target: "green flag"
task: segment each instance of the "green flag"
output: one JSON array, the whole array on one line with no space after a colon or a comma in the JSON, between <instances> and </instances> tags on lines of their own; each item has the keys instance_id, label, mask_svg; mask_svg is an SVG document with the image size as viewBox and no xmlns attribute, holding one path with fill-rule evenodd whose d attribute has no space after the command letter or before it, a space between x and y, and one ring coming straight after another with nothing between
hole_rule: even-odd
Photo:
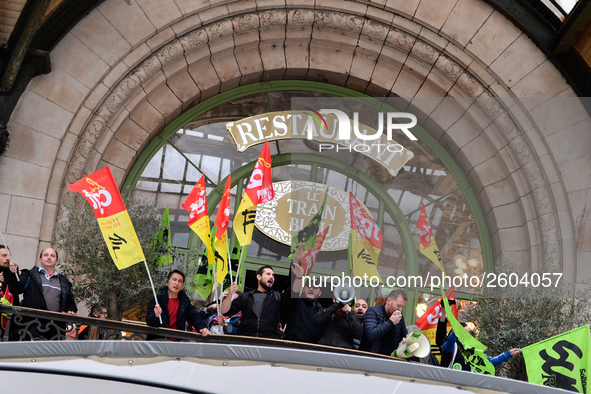
<instances>
[{"instance_id":1,"label":"green flag","mask_svg":"<svg viewBox=\"0 0 591 394\"><path fill-rule=\"evenodd\" d=\"M587 378L591 365L590 325L586 325L523 348L522 352L524 357L529 382L586 394Z\"/></svg>"},{"instance_id":2,"label":"green flag","mask_svg":"<svg viewBox=\"0 0 591 394\"><path fill-rule=\"evenodd\" d=\"M215 268L215 264L208 264L208 262L205 253L202 257L201 264L198 269L197 273L194 278L193 285L194 290L205 300L208 298L211 293L213 288L213 271Z\"/></svg>"},{"instance_id":3,"label":"green flag","mask_svg":"<svg viewBox=\"0 0 591 394\"><path fill-rule=\"evenodd\" d=\"M156 261L157 266L161 266L171 264L173 263L173 257L168 254L172 247L171 241L170 226L169 211L169 207L167 206L163 214L161 221L161 231L156 234L153 243L152 241L152 246L160 248L158 249L166 252L166 253L157 258Z\"/></svg>"},{"instance_id":4,"label":"green flag","mask_svg":"<svg viewBox=\"0 0 591 394\"><path fill-rule=\"evenodd\" d=\"M322 219L322 214L325 206L328 193L329 187L327 187L322 205L318 211L306 226L302 229L296 234L292 237L291 248L291 252L289 257L287 258L292 259L295 252L301 244L305 244L305 250L309 250L313 248L315 244L317 235L320 230L320 226Z\"/></svg>"},{"instance_id":5,"label":"green flag","mask_svg":"<svg viewBox=\"0 0 591 394\"><path fill-rule=\"evenodd\" d=\"M455 317L452 311L442 286L440 287L445 307L446 314L454 332L459 342L458 347L464 358L471 367L474 372L495 376L495 368L484 353L487 347L474 338L470 333L468 333Z\"/></svg>"}]
</instances>

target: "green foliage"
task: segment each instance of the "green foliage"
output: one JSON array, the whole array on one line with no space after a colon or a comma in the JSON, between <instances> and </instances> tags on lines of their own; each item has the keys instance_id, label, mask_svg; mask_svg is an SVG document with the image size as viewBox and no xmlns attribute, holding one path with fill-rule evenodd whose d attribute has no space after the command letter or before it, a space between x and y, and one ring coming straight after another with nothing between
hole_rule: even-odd
<instances>
[{"instance_id":1,"label":"green foliage","mask_svg":"<svg viewBox=\"0 0 591 394\"><path fill-rule=\"evenodd\" d=\"M479 330L478 340L488 347L486 354L492 357L496 356L514 347L522 348L588 323L591 319L589 295L579 294L575 297L563 280L554 288L556 282L554 278L551 287L537 287L527 286L523 283L515 287L508 286L484 289L483 298L478 298L476 307L467 313L467 319L475 322ZM522 354L497 367L497 375L527 381L524 359ZM502 273L510 274L520 272L508 261L497 265L497 274Z\"/></svg>"},{"instance_id":2,"label":"green foliage","mask_svg":"<svg viewBox=\"0 0 591 394\"><path fill-rule=\"evenodd\" d=\"M63 265L58 269L74 281L73 292L78 300L83 300L89 309L95 305L106 305L110 319L121 320L124 311L138 307L143 311L153 295L145 266L142 262L122 270L118 269L112 260L93 212L86 200L77 195L66 207L68 211L68 220L58 225L59 247L64 253ZM159 208L148 202L130 198L125 203L148 264L156 290L165 283L165 278L172 265L156 269L156 258L168 253L174 256L174 252L163 243L153 244L154 236L161 230L161 213Z\"/></svg>"}]
</instances>

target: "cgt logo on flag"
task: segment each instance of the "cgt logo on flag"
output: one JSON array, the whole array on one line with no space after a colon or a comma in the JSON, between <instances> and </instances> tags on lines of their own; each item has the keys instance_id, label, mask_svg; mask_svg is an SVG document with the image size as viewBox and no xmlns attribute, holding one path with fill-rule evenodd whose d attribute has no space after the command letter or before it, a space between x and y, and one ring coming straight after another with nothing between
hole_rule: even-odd
<instances>
[{"instance_id":1,"label":"cgt logo on flag","mask_svg":"<svg viewBox=\"0 0 591 394\"><path fill-rule=\"evenodd\" d=\"M206 192L205 188L202 184L198 183L195 186L197 196L197 200L189 205L190 210L190 219L192 219L196 216L202 214L206 211L207 207L206 202Z\"/></svg>"},{"instance_id":2,"label":"cgt logo on flag","mask_svg":"<svg viewBox=\"0 0 591 394\"><path fill-rule=\"evenodd\" d=\"M86 179L90 186L90 192L83 188L82 192L88 199L92 204L94 210L98 210L104 215L104 208L110 206L112 201L112 197L108 190L107 190L96 182L89 178Z\"/></svg>"},{"instance_id":3,"label":"cgt logo on flag","mask_svg":"<svg viewBox=\"0 0 591 394\"><path fill-rule=\"evenodd\" d=\"M92 207L111 257L120 270L145 260L140 243L109 167L103 168L67 186L69 190L82 194Z\"/></svg>"}]
</instances>

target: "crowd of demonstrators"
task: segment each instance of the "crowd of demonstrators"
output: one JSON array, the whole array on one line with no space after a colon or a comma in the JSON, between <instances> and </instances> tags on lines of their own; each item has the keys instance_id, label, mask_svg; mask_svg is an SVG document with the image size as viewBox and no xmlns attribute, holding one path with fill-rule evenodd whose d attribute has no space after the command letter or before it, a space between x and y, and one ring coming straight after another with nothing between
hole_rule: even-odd
<instances>
[{"instance_id":1,"label":"crowd of demonstrators","mask_svg":"<svg viewBox=\"0 0 591 394\"><path fill-rule=\"evenodd\" d=\"M188 330L188 324L195 328L201 335L207 336L210 332L206 326L206 322L193 306L192 302L183 290L184 286L185 276L183 272L175 269L169 273L166 282L166 286L162 288L157 296L158 304L155 299L151 300L148 306L146 321L149 326L174 329L184 331ZM147 339L156 339L157 337L149 335Z\"/></svg>"},{"instance_id":2,"label":"crowd of demonstrators","mask_svg":"<svg viewBox=\"0 0 591 394\"><path fill-rule=\"evenodd\" d=\"M274 291L275 277L273 267L266 265L256 271L257 289L243 293L239 291L235 282L222 295L221 316L218 316L217 303L213 302L197 311L184 291L185 277L183 272L175 269L170 272L157 297L149 302L146 322L150 326L197 332L206 337L214 327L218 333L287 340L360 350L389 356L404 342L409 332L401 312L407 301L407 296L403 289L393 289L381 305L370 307L365 299L357 299L352 306L333 298L331 306L323 307L319 301L322 291L309 280L303 283L303 272L299 260L301 249L299 249L291 266L292 282L283 292ZM20 306L76 315L77 309L72 292L72 284L55 270L59 254L51 247L43 249L39 258L39 266L22 270L19 276L17 264L12 261L7 247L0 244L0 279L2 295L9 291L14 297L13 305L19 305L19 295L23 295ZM447 333L447 318L444 310L438 323L436 334L436 344L442 350L441 366L469 371L470 367L459 350L458 340L453 330ZM47 322L41 321L41 326L30 328L32 339L55 339L56 330L46 326ZM494 358L488 358L491 363L496 366L521 353L521 349L513 348ZM89 314L96 318L107 318L106 307L97 305ZM89 330L85 327L69 339L86 339ZM18 325L14 324L9 337L14 340ZM432 355L429 359L420 361L435 365ZM162 339L151 334L147 339Z\"/></svg>"},{"instance_id":3,"label":"crowd of demonstrators","mask_svg":"<svg viewBox=\"0 0 591 394\"><path fill-rule=\"evenodd\" d=\"M472 369L459 350L459 341L453 330L447 333L447 326L448 320L445 310L443 310L436 329L436 344L441 348L441 366L443 367L466 371L471 371ZM522 352L520 348L513 348L495 357L487 357L493 366L497 366L508 360L512 357L517 355ZM475 335L469 328L468 326L462 323L465 329L472 335Z\"/></svg>"}]
</instances>

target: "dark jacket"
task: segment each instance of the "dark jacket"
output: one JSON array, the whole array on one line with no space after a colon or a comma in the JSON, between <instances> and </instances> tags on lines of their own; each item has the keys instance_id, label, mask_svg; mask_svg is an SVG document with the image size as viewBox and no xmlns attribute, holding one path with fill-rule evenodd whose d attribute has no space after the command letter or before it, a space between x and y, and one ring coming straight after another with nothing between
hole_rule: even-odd
<instances>
[{"instance_id":1,"label":"dark jacket","mask_svg":"<svg viewBox=\"0 0 591 394\"><path fill-rule=\"evenodd\" d=\"M206 327L206 321L193 306L191 301L184 291L181 290L178 295L179 302L177 314L177 330L188 331L187 324L188 323L198 331ZM156 303L153 297L148 306L146 322L150 326L155 327L170 328L170 323L168 307L169 296L167 286L160 289L158 296L158 301L162 311L162 325L154 312L154 308ZM156 337L149 335L147 339L156 339Z\"/></svg>"},{"instance_id":2,"label":"dark jacket","mask_svg":"<svg viewBox=\"0 0 591 394\"><path fill-rule=\"evenodd\" d=\"M394 325L385 310L385 305L370 307L365 314L363 319L364 333L359 349L365 351L387 355L391 355L394 350L396 350L401 341L408 333L403 316L398 324Z\"/></svg>"},{"instance_id":3,"label":"dark jacket","mask_svg":"<svg viewBox=\"0 0 591 394\"><path fill-rule=\"evenodd\" d=\"M4 281L1 288L3 295L6 291L7 287L13 296L13 306L20 306L18 294L20 286L19 285L19 279L17 274L10 271L9 267L2 266L0 269L4 277Z\"/></svg>"},{"instance_id":4,"label":"dark jacket","mask_svg":"<svg viewBox=\"0 0 591 394\"><path fill-rule=\"evenodd\" d=\"M23 299L20 305L24 307L47 310L46 302L43 293L41 278L44 274L39 271L39 267L34 267L29 270L25 269L21 272L20 277L18 293L23 293ZM73 295L71 291L72 285L65 276L58 274L61 289L60 304L60 308L59 312L77 312L77 307Z\"/></svg>"},{"instance_id":5,"label":"dark jacket","mask_svg":"<svg viewBox=\"0 0 591 394\"><path fill-rule=\"evenodd\" d=\"M333 305L320 311L314 315L314 320L321 330L322 334L318 344L353 349L353 339L362 337L363 333L363 326L360 317L351 311L345 312L341 310L342 304L338 303L334 303Z\"/></svg>"},{"instance_id":6,"label":"dark jacket","mask_svg":"<svg viewBox=\"0 0 591 394\"><path fill-rule=\"evenodd\" d=\"M254 302L254 293L261 293L257 290L253 290L245 293L233 300L230 309L224 314L232 316L242 310L242 319L238 329L238 335L271 338L277 338L281 337L281 333L279 329L281 300L281 296L279 292L272 290L265 293L266 295L263 301L263 305L260 319L253 310Z\"/></svg>"},{"instance_id":7,"label":"dark jacket","mask_svg":"<svg viewBox=\"0 0 591 394\"><path fill-rule=\"evenodd\" d=\"M309 300L309 299L291 296L291 288L284 290L281 300L283 316L286 324L285 339L288 340L310 343L317 343L320 337L321 332L314 320L315 314L322 309L320 303Z\"/></svg>"}]
</instances>

